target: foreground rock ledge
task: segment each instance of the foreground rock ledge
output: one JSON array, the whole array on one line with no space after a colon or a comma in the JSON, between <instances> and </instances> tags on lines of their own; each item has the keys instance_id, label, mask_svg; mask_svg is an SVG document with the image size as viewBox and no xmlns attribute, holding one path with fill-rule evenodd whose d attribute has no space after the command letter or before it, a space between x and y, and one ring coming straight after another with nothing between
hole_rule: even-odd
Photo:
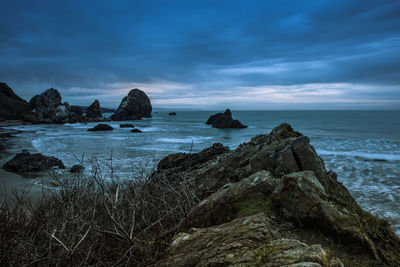
<instances>
[{"instance_id":1,"label":"foreground rock ledge","mask_svg":"<svg viewBox=\"0 0 400 267\"><path fill-rule=\"evenodd\" d=\"M288 124L284 123L275 128L268 135L260 134L232 151L220 144L216 144L198 153L192 154L179 153L170 155L160 161L150 180L162 177L172 183L179 183L188 178L192 183L199 201L175 229L170 229L167 234L175 234L164 256L157 262L156 266L344 266L338 257L354 259L357 264L364 266L400 266L400 240L393 232L388 223L362 210L343 185L338 181L335 172L325 170L325 164L310 144L309 138L296 131Z\"/></svg>"}]
</instances>

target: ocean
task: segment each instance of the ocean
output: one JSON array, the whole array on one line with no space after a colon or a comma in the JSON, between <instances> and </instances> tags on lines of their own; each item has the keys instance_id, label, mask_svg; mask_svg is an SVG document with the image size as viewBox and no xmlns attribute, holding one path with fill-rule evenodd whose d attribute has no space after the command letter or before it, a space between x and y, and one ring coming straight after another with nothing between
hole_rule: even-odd
<instances>
[{"instance_id":1,"label":"ocean","mask_svg":"<svg viewBox=\"0 0 400 267\"><path fill-rule=\"evenodd\" d=\"M176 116L169 116L167 111L158 111L152 118L132 122L144 133L131 133L129 128L119 128L120 121L107 123L115 129L111 132L88 132L87 130L98 123L82 123L58 125L24 125L9 127L24 131L11 140L14 145L13 152L23 149L57 157L62 160L68 168L82 160L86 168L86 172L90 172L92 162L99 162L105 176L110 175L111 168L120 179L134 179L136 175L144 169L151 169L162 158L171 153L184 152L198 152L218 141L234 150L240 143L248 141L257 134L268 133L275 127L284 122L291 124L294 129L310 137L311 143L325 162L327 170L334 170L338 175L338 180L344 184L362 207L376 215L387 218L392 224L396 232L400 235L400 111L233 111L234 118L249 126L245 129L218 129L212 128L204 123L215 111L178 111ZM30 180L34 185L41 186L41 177L34 177Z\"/></svg>"}]
</instances>

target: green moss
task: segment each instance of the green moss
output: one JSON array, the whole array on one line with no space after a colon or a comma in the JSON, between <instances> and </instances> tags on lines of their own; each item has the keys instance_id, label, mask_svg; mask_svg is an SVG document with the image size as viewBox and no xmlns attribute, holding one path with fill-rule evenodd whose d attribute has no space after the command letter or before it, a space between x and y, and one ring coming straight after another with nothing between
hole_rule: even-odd
<instances>
[{"instance_id":1,"label":"green moss","mask_svg":"<svg viewBox=\"0 0 400 267\"><path fill-rule=\"evenodd\" d=\"M248 200L241 202L238 204L238 208L237 217L242 217L251 215L256 214L260 212L264 212L268 215L273 213L272 202L271 200L268 196L267 198L260 200Z\"/></svg>"},{"instance_id":2,"label":"green moss","mask_svg":"<svg viewBox=\"0 0 400 267\"><path fill-rule=\"evenodd\" d=\"M282 248L275 246L268 246L270 247L266 247L258 249L255 251L251 263L246 266L249 267L261 266L272 261L274 255L278 254L282 249Z\"/></svg>"}]
</instances>

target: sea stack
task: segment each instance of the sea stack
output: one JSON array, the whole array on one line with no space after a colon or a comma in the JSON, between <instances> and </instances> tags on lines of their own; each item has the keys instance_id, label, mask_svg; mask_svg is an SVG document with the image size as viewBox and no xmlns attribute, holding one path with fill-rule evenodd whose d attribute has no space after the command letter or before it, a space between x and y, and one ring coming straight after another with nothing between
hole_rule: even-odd
<instances>
[{"instance_id":1,"label":"sea stack","mask_svg":"<svg viewBox=\"0 0 400 267\"><path fill-rule=\"evenodd\" d=\"M232 114L230 110L228 109L223 113L218 113L211 116L209 118L206 123L208 125L212 125L212 127L219 128L246 128L247 126L242 124L239 120L235 120L232 118Z\"/></svg>"},{"instance_id":2,"label":"sea stack","mask_svg":"<svg viewBox=\"0 0 400 267\"><path fill-rule=\"evenodd\" d=\"M99 101L97 100L96 100L87 108L86 113L86 117L89 118L101 118L102 116L100 105Z\"/></svg>"},{"instance_id":3,"label":"sea stack","mask_svg":"<svg viewBox=\"0 0 400 267\"><path fill-rule=\"evenodd\" d=\"M25 114L29 112L29 104L24 100L15 94L11 88L5 83L0 82L0 117L6 120L11 120L22 119Z\"/></svg>"},{"instance_id":4,"label":"sea stack","mask_svg":"<svg viewBox=\"0 0 400 267\"><path fill-rule=\"evenodd\" d=\"M139 120L143 118L150 118L152 109L151 103L149 97L142 91L136 88L131 90L128 95L123 98L117 110L111 117L112 120L117 121L135 120Z\"/></svg>"}]
</instances>

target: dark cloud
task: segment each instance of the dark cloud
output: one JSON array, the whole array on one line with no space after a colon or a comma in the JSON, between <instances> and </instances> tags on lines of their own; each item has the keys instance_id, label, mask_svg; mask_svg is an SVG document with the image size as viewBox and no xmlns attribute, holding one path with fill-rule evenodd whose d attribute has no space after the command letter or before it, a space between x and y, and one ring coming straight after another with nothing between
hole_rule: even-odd
<instances>
[{"instance_id":1,"label":"dark cloud","mask_svg":"<svg viewBox=\"0 0 400 267\"><path fill-rule=\"evenodd\" d=\"M288 0L276 1L163 1L49 1L19 1L3 0L0 17L0 80L7 82L23 97L28 98L49 87L58 87L67 100L87 104L91 99L100 95L108 105L117 105L119 97L135 84L148 89L154 100L162 105L179 105L179 101L188 101L189 97L198 98L218 92L220 99L213 107L218 107L243 99L240 108L252 107L251 100L239 88L247 87L259 93L259 88L272 87L279 88L280 92L290 94L295 86L318 84L325 84L328 97L330 84L342 84L341 99L359 105L363 100L382 102L388 98L393 100L384 107L399 108L400 90L400 2L391 0L367 0L347 1L343 0L299 1ZM345 89L352 86L362 86L357 91ZM207 107L207 103L199 101L197 105ZM235 101L229 99L235 91ZM286 103L295 105L293 99ZM155 90L154 85L160 86L159 90Z\"/></svg>"}]
</instances>

